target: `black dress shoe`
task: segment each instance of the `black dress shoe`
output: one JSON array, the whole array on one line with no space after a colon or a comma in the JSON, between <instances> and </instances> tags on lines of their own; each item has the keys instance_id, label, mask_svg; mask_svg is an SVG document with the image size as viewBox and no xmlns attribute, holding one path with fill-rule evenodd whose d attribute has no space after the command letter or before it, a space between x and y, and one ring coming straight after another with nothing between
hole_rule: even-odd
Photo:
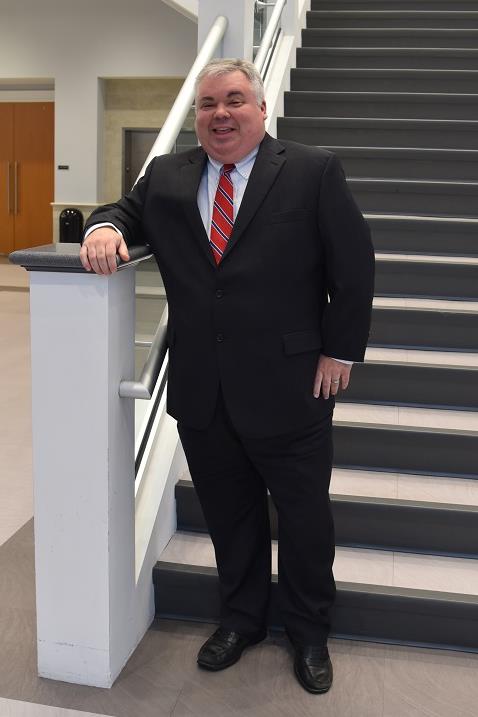
<instances>
[{"instance_id":1,"label":"black dress shoe","mask_svg":"<svg viewBox=\"0 0 478 717\"><path fill-rule=\"evenodd\" d=\"M316 694L328 692L332 684L333 674L333 670L327 647L325 646L295 646L295 654L294 669L296 677L303 688L310 692Z\"/></svg>"},{"instance_id":2,"label":"black dress shoe","mask_svg":"<svg viewBox=\"0 0 478 717\"><path fill-rule=\"evenodd\" d=\"M267 636L265 630L251 637L244 636L232 631L218 628L214 633L204 644L199 651L197 659L197 663L201 668L213 671L218 671L226 668L236 663L240 658L244 649L249 646L259 643Z\"/></svg>"}]
</instances>

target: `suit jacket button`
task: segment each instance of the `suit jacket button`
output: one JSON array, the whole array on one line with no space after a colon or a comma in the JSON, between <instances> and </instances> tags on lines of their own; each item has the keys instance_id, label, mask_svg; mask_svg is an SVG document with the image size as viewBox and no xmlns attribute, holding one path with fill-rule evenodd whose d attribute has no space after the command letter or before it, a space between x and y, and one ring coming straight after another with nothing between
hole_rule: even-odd
<instances>
[{"instance_id":1,"label":"suit jacket button","mask_svg":"<svg viewBox=\"0 0 478 717\"><path fill-rule=\"evenodd\" d=\"M215 293L216 298L220 299L221 298L223 297L224 293L225 292L221 289L217 289Z\"/></svg>"},{"instance_id":2,"label":"suit jacket button","mask_svg":"<svg viewBox=\"0 0 478 717\"><path fill-rule=\"evenodd\" d=\"M222 333L218 333L216 337L217 342L220 343L224 341L224 335Z\"/></svg>"}]
</instances>

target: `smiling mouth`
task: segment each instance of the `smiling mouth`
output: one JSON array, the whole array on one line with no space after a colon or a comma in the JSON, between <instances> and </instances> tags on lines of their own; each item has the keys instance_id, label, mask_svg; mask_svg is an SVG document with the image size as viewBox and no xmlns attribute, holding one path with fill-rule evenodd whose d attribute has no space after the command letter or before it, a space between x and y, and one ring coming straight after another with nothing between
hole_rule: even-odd
<instances>
[{"instance_id":1,"label":"smiling mouth","mask_svg":"<svg viewBox=\"0 0 478 717\"><path fill-rule=\"evenodd\" d=\"M228 134L234 131L234 129L230 127L219 127L217 128L213 128L213 131L214 133L223 135Z\"/></svg>"}]
</instances>

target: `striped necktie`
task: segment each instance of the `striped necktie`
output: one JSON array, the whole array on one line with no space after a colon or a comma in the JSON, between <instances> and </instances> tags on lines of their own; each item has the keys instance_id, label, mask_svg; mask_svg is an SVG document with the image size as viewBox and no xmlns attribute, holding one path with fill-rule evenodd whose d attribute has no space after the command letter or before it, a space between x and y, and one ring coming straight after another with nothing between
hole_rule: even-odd
<instances>
[{"instance_id":1,"label":"striped necktie","mask_svg":"<svg viewBox=\"0 0 478 717\"><path fill-rule=\"evenodd\" d=\"M230 175L235 168L235 164L225 164L221 169L220 176L213 207L210 237L210 243L216 263L220 262L232 232L234 220L233 187Z\"/></svg>"}]
</instances>

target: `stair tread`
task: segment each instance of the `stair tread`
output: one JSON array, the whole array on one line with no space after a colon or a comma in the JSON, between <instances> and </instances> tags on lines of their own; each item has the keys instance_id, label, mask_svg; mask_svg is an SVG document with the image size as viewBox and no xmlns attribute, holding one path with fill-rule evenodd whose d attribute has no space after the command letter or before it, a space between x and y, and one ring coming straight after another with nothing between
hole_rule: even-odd
<instances>
[{"instance_id":1,"label":"stair tread","mask_svg":"<svg viewBox=\"0 0 478 717\"><path fill-rule=\"evenodd\" d=\"M402 69L392 68L359 68L355 67L325 68L318 68L298 67L292 69L293 76L303 75L315 77L328 76L355 76L374 77L378 76L391 77L397 76L401 78L405 75L430 77L441 76L452 79L463 77L467 77L474 79L478 77L478 70L470 69L442 69L432 68L428 69L420 68L406 68ZM319 52L322 52L323 48L319 48Z\"/></svg>"},{"instance_id":2,"label":"stair tread","mask_svg":"<svg viewBox=\"0 0 478 717\"><path fill-rule=\"evenodd\" d=\"M448 594L478 596L478 561L472 558L456 558L379 550L337 547L334 572L337 581L341 582L378 585L386 587L406 588L437 591ZM158 560L162 564L171 563L216 568L213 545L208 535L178 531L172 538ZM277 543L273 540L273 574L277 575ZM450 593L449 586L454 585L455 593Z\"/></svg>"},{"instance_id":3,"label":"stair tread","mask_svg":"<svg viewBox=\"0 0 478 717\"><path fill-rule=\"evenodd\" d=\"M395 496L386 496L354 494L353 492L336 492L331 489L330 494L331 499L342 503L347 502L365 505L375 504L375 505L395 507L396 506L424 508L431 511L435 510L444 511L455 513L465 513L478 516L478 506L466 504L438 502L416 499L406 499ZM194 487L190 478L183 478L177 483L182 488L193 491Z\"/></svg>"},{"instance_id":4,"label":"stair tread","mask_svg":"<svg viewBox=\"0 0 478 717\"><path fill-rule=\"evenodd\" d=\"M379 252L375 252L375 260L391 262L403 262L431 264L478 266L478 257L462 257L460 256L446 257L442 255L422 254L395 253Z\"/></svg>"},{"instance_id":5,"label":"stair tread","mask_svg":"<svg viewBox=\"0 0 478 717\"><path fill-rule=\"evenodd\" d=\"M357 99L364 98L387 101L391 99L396 98L413 102L427 101L432 102L440 100L460 101L472 103L478 101L478 93L430 92L388 91L366 91L356 90L352 91L334 90L290 90L285 93L285 95L292 98L297 97L316 99L323 99L327 97L339 99Z\"/></svg>"},{"instance_id":6,"label":"stair tread","mask_svg":"<svg viewBox=\"0 0 478 717\"><path fill-rule=\"evenodd\" d=\"M399 472L394 473L386 472L334 467L332 472L330 489L331 495L339 496L343 495L368 498L391 498L413 502L442 504L452 507L457 505L478 507L478 480L430 475L411 474ZM181 479L191 481L191 477L188 471Z\"/></svg>"}]
</instances>

